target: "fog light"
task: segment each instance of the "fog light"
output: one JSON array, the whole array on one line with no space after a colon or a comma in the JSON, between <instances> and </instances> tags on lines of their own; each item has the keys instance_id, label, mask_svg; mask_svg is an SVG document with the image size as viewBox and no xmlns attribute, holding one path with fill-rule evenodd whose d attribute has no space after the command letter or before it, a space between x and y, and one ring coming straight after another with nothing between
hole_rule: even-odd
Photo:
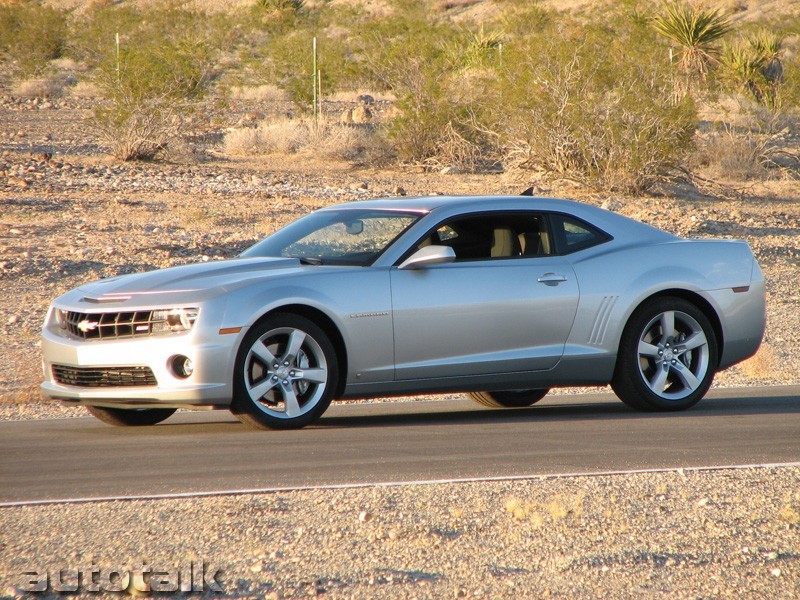
<instances>
[{"instance_id":1,"label":"fog light","mask_svg":"<svg viewBox=\"0 0 800 600\"><path fill-rule=\"evenodd\" d=\"M171 360L171 368L175 375L181 378L187 378L192 375L194 368L192 360L185 356L181 355L176 355Z\"/></svg>"}]
</instances>

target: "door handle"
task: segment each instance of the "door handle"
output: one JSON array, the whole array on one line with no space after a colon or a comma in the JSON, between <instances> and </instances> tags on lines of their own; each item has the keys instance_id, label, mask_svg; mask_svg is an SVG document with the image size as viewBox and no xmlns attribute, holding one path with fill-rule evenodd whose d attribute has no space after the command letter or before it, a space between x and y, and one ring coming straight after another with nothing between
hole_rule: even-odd
<instances>
[{"instance_id":1,"label":"door handle","mask_svg":"<svg viewBox=\"0 0 800 600\"><path fill-rule=\"evenodd\" d=\"M543 283L548 285L561 283L567 281L567 279L565 276L554 273L546 273L537 279L538 283Z\"/></svg>"}]
</instances>

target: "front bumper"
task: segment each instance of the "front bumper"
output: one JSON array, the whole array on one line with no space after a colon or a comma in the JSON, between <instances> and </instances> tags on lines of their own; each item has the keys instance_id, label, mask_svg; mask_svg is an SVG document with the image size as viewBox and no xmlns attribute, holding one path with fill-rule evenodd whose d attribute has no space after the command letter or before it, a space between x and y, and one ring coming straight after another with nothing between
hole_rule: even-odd
<instances>
[{"instance_id":1,"label":"front bumper","mask_svg":"<svg viewBox=\"0 0 800 600\"><path fill-rule=\"evenodd\" d=\"M215 335L210 339L204 339L200 331L192 331L188 333L137 338L86 341L63 336L45 327L42 336L42 347L44 382L41 386L44 395L50 398L88 405L124 408L166 407L227 407L231 402L233 365L239 335ZM103 369L126 367L149 367L156 379L157 385L116 387L88 387L61 384L54 378L53 364L75 367L89 367ZM190 358L194 366L194 372L187 378L177 376L171 367L172 359L176 354Z\"/></svg>"}]
</instances>

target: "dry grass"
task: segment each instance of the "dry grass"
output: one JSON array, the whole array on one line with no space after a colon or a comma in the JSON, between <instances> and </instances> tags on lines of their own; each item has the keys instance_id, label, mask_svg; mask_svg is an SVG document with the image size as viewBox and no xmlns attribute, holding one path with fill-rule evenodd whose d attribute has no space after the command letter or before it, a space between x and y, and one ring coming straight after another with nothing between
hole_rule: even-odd
<instances>
[{"instance_id":1,"label":"dry grass","mask_svg":"<svg viewBox=\"0 0 800 600\"><path fill-rule=\"evenodd\" d=\"M102 96L102 91L94 84L90 82L80 81L70 89L70 95L80 98L98 98Z\"/></svg>"},{"instance_id":2,"label":"dry grass","mask_svg":"<svg viewBox=\"0 0 800 600\"><path fill-rule=\"evenodd\" d=\"M285 102L290 100L289 96L285 91L274 85L267 84L256 86L231 86L230 91L231 99L240 100L262 102L266 103L277 102Z\"/></svg>"},{"instance_id":3,"label":"dry grass","mask_svg":"<svg viewBox=\"0 0 800 600\"><path fill-rule=\"evenodd\" d=\"M279 118L269 121L264 121L255 128L234 129L226 134L224 143L225 153L235 155L270 154L308 154L322 159L354 161L373 163L385 160L389 154L387 145L374 127L333 124L322 121L315 127L312 121L307 119L297 119Z\"/></svg>"},{"instance_id":4,"label":"dry grass","mask_svg":"<svg viewBox=\"0 0 800 600\"><path fill-rule=\"evenodd\" d=\"M18 82L12 89L12 96L31 98L57 98L63 96L70 85L74 85L76 81L72 76L65 74L60 74L53 76L29 79Z\"/></svg>"},{"instance_id":5,"label":"dry grass","mask_svg":"<svg viewBox=\"0 0 800 600\"><path fill-rule=\"evenodd\" d=\"M714 133L698 140L698 145L694 160L700 167L707 171L711 176L726 179L751 180L762 180L767 178L769 174L765 166L767 160L765 145L756 135L748 132L738 132L731 129L726 129L720 132Z\"/></svg>"},{"instance_id":6,"label":"dry grass","mask_svg":"<svg viewBox=\"0 0 800 600\"><path fill-rule=\"evenodd\" d=\"M396 97L390 92L379 92L372 90L361 89L357 90L343 91L336 92L324 99L335 102L358 102L359 97L370 96L377 102L396 102Z\"/></svg>"},{"instance_id":7,"label":"dry grass","mask_svg":"<svg viewBox=\"0 0 800 600\"><path fill-rule=\"evenodd\" d=\"M292 154L297 152L308 144L309 136L309 127L304 121L283 118L264 122L255 128L234 129L225 135L225 151L230 154L239 155L280 153L285 154Z\"/></svg>"},{"instance_id":8,"label":"dry grass","mask_svg":"<svg viewBox=\"0 0 800 600\"><path fill-rule=\"evenodd\" d=\"M515 497L509 498L504 505L505 510L514 520L530 522L531 526L536 529L540 528L546 523L556 524L570 517L577 517L583 514L583 496L578 496L572 499L559 496L553 498L549 501L538 503L534 502L526 503Z\"/></svg>"}]
</instances>

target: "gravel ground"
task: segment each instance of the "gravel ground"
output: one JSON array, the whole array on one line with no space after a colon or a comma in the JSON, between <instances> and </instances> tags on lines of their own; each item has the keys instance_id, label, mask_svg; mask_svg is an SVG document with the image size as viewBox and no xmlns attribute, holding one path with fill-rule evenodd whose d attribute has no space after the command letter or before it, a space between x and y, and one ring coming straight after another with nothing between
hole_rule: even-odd
<instances>
[{"instance_id":1,"label":"gravel ground","mask_svg":"<svg viewBox=\"0 0 800 600\"><path fill-rule=\"evenodd\" d=\"M707 472L695 471L466 484L302 491L261 495L0 508L0 597L20 596L24 568L130 568L141 562L164 569L194 559L219 568L225 595L233 597L501 597L614 597L643 596L792 598L800 596L800 470L786 468ZM308 157L231 158L220 153L222 134L253 107L216 113L165 162L120 165L103 157L84 123L91 106L81 99L49 102L0 98L0 338L5 360L0 361L0 420L84 416L84 409L39 402L38 331L51 298L86 281L128 272L230 257L269 232L318 207L342 201L380 196L439 194L515 194L532 183L510 174L469 175L409 169L381 170L342 164L321 164ZM537 194L580 198L684 236L746 238L767 275L769 323L763 351L754 359L718 375L716 386L800 383L800 358L792 344L798 325L800 194L796 179L787 176L765 181L719 185L709 194L684 185L647 198L588 195L565 184L539 185Z\"/></svg>"},{"instance_id":2,"label":"gravel ground","mask_svg":"<svg viewBox=\"0 0 800 600\"><path fill-rule=\"evenodd\" d=\"M0 592L9 597L21 596L23 570L30 568L51 572L94 565L100 570L131 569L141 563L164 570L191 561L205 561L207 570L220 569L218 579L226 596L255 598L326 597L336 598L585 597L797 598L800 593L800 468L763 468L742 470L668 472L610 476L532 479L526 481L299 491L257 495L150 501L127 501L0 508Z\"/></svg>"},{"instance_id":3,"label":"gravel ground","mask_svg":"<svg viewBox=\"0 0 800 600\"><path fill-rule=\"evenodd\" d=\"M0 362L0 404L39 400L40 365L37 334L51 299L84 282L118 274L231 257L266 234L316 208L338 202L380 196L452 193L473 194L514 194L531 184L513 174L445 174L415 169L368 169L346 164L322 163L306 157L233 158L220 153L220 141L226 128L242 118L236 111L210 112L206 124L189 138L182 153L162 162L118 164L103 157L85 124L91 106L79 98L46 103L0 97L0 340L7 359ZM735 184L715 186L713 196L687 186L673 187L660 196L642 198L590 195L570 187L538 187L538 194L580 197L683 236L744 238L750 243L768 279L768 324L763 352L754 360L720 374L716 385L728 386L800 383L800 356L795 351L791 334L798 326L800 246L800 188L789 174L766 181L749 183L731 198ZM33 411L44 416L67 414L61 409L40 408ZM786 140L788 152L798 150L800 140ZM0 418L20 413L13 408L0 412Z\"/></svg>"}]
</instances>

